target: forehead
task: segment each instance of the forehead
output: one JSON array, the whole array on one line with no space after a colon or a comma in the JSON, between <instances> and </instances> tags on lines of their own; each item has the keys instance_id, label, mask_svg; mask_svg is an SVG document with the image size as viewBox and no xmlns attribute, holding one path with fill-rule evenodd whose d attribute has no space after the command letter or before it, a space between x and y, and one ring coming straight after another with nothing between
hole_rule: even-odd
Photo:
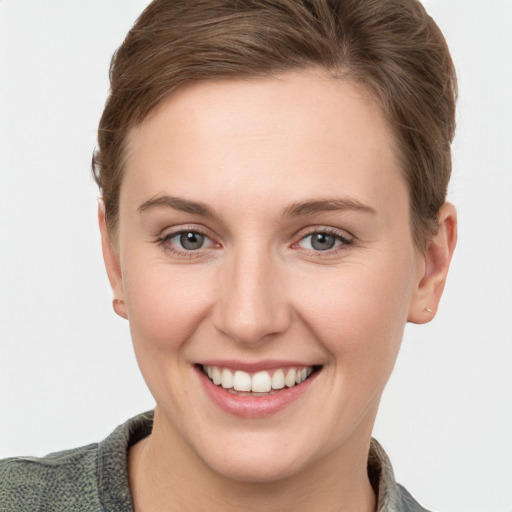
<instances>
[{"instance_id":1,"label":"forehead","mask_svg":"<svg viewBox=\"0 0 512 512\"><path fill-rule=\"evenodd\" d=\"M397 187L404 188L392 134L383 114L365 88L353 82L332 78L322 73L300 71L262 79L221 81L195 84L184 88L167 99L141 124L130 131L127 138L127 157L121 199L125 188L141 199L170 190L175 194L197 200L189 195L200 194L203 201L220 201L232 194L249 199L278 196L283 199L304 200L311 193L326 197L334 192L353 195L366 202Z\"/></svg>"}]
</instances>

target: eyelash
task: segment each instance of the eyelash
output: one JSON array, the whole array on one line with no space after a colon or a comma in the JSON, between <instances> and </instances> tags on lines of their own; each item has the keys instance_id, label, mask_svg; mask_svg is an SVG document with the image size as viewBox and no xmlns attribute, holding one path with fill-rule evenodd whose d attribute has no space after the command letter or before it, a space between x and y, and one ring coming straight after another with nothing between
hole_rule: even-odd
<instances>
[{"instance_id":1,"label":"eyelash","mask_svg":"<svg viewBox=\"0 0 512 512\"><path fill-rule=\"evenodd\" d=\"M178 249L170 242L173 238L190 233L202 236L206 239L210 241L210 245L217 249L221 244L214 242L210 236L200 229L194 228L189 229L181 229L167 234L163 236L159 236L155 241L157 245L161 246L166 252L170 253L174 256L185 258L197 258L204 255L203 251L211 247L202 247L195 250ZM292 248L298 247L301 242L314 235L323 235L333 237L339 244L332 248L324 250L303 249L309 253L313 253L317 257L324 257L331 256L345 250L354 243L354 239L341 235L339 231L331 228L314 228L299 238L300 239L292 244Z\"/></svg>"},{"instance_id":2,"label":"eyelash","mask_svg":"<svg viewBox=\"0 0 512 512\"><path fill-rule=\"evenodd\" d=\"M301 242L314 235L324 235L333 237L336 241L340 242L336 247L322 251L320 250L304 249L310 253L314 253L318 257L328 257L337 254L341 251L347 250L349 245L350 246L354 244L354 239L343 235L339 231L332 228L324 227L326 228L316 228L311 230L302 236L299 241L294 243L293 246L297 246Z\"/></svg>"},{"instance_id":3,"label":"eyelash","mask_svg":"<svg viewBox=\"0 0 512 512\"><path fill-rule=\"evenodd\" d=\"M171 242L172 239L181 235L188 234L193 234L202 236L209 241L211 246L216 247L220 247L220 244L215 243L210 236L200 229L195 228L186 229L181 229L169 233L163 236L160 236L154 241L167 252L172 254L174 256L185 258L195 258L205 255L201 252L208 248L202 247L196 250L178 249Z\"/></svg>"}]
</instances>

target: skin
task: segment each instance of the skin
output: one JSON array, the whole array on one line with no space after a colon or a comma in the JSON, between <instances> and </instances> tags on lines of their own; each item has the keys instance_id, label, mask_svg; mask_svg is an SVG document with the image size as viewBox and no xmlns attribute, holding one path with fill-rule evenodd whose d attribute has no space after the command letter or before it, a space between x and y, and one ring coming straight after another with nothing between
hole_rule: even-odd
<instances>
[{"instance_id":1,"label":"skin","mask_svg":"<svg viewBox=\"0 0 512 512\"><path fill-rule=\"evenodd\" d=\"M101 203L99 213L104 255L118 314L129 319L135 352L142 372L157 403L153 433L130 450L129 477L136 510L314 510L372 511L377 504L365 471L370 438L381 395L396 360L406 322L424 323L432 319L443 289L456 238L456 210L447 202L439 214L439 231L422 254L413 243L409 219L409 200L390 130L382 113L360 86L309 70L263 79L196 84L181 90L162 103L142 124L129 131L126 167L121 189L118 239L110 240ZM282 411L263 419L236 418L213 404L200 385L193 364L209 359L229 359L248 362L270 359L299 361L323 367L306 393ZM213 215L166 206L148 206L148 201L166 196L202 203ZM209 237L202 249L187 252L172 235L182 230L202 232ZM339 237L334 248L321 252L311 245L311 234L327 232ZM344 200L343 208L326 209L325 201ZM294 208L302 202L315 202L315 207Z\"/></svg>"}]
</instances>

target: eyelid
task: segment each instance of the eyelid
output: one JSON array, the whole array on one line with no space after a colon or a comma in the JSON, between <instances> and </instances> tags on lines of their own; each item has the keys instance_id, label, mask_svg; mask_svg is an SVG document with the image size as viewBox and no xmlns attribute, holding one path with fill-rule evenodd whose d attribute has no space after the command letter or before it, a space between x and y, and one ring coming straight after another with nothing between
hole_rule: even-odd
<instances>
[{"instance_id":1,"label":"eyelid","mask_svg":"<svg viewBox=\"0 0 512 512\"><path fill-rule=\"evenodd\" d=\"M216 249L221 247L220 243L216 241L215 237L211 234L211 231L202 226L192 224L190 225L185 225L169 226L161 230L156 237L154 241L157 245L161 246L165 251L170 253L175 256L189 258L200 257L204 255L205 251L209 251L213 248ZM181 234L190 232L200 234L210 241L210 244L206 247L202 247L196 250L191 250L181 249L170 242L171 239Z\"/></svg>"},{"instance_id":2,"label":"eyelid","mask_svg":"<svg viewBox=\"0 0 512 512\"><path fill-rule=\"evenodd\" d=\"M297 235L297 241L292 244L292 248L301 250L313 254L317 257L326 257L331 256L346 250L355 243L355 237L350 233L345 230L343 230L329 226L311 226L300 231ZM333 248L322 251L300 247L300 242L315 234L323 234L335 237L335 238L341 242L333 247Z\"/></svg>"},{"instance_id":3,"label":"eyelid","mask_svg":"<svg viewBox=\"0 0 512 512\"><path fill-rule=\"evenodd\" d=\"M174 226L167 226L159 231L155 238L162 239L167 239L178 234L185 232L193 232L198 233L212 240L212 241L216 238L210 229L198 224L179 224Z\"/></svg>"},{"instance_id":4,"label":"eyelid","mask_svg":"<svg viewBox=\"0 0 512 512\"><path fill-rule=\"evenodd\" d=\"M298 240L302 240L307 237L317 233L327 234L341 239L347 243L351 243L355 241L355 237L351 233L346 230L341 229L328 226L318 225L320 226L311 226L302 229L297 233L296 237Z\"/></svg>"},{"instance_id":5,"label":"eyelid","mask_svg":"<svg viewBox=\"0 0 512 512\"><path fill-rule=\"evenodd\" d=\"M214 244L210 237L200 232L191 230L182 230L175 233L170 233L165 236L163 240L167 242L176 239L181 238L183 235L192 234L202 237L203 243L207 245L200 247L194 250L192 249L188 249L184 248L183 250L186 252L193 252L198 251L202 249L205 249Z\"/></svg>"}]
</instances>

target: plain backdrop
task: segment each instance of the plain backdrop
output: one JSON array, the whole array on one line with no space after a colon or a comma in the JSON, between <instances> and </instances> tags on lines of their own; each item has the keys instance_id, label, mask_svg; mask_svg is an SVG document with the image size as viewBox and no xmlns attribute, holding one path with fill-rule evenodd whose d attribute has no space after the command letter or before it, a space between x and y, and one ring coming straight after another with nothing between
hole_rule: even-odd
<instances>
[{"instance_id":1,"label":"plain backdrop","mask_svg":"<svg viewBox=\"0 0 512 512\"><path fill-rule=\"evenodd\" d=\"M24 454L39 455L104 439L119 423L138 413L155 405L140 375L132 351L127 324L112 312L110 291L103 267L96 223L97 190L90 175L90 161L95 142L95 131L108 90L109 59L147 0L0 0L0 457ZM425 4L446 35L458 70L460 85L458 131L454 147L454 172L449 196L459 210L460 239L440 310L434 321L426 326L408 326L400 356L384 396L375 434L392 459L397 479L427 508L441 512L512 512L512 0L427 0Z\"/></svg>"}]
</instances>

